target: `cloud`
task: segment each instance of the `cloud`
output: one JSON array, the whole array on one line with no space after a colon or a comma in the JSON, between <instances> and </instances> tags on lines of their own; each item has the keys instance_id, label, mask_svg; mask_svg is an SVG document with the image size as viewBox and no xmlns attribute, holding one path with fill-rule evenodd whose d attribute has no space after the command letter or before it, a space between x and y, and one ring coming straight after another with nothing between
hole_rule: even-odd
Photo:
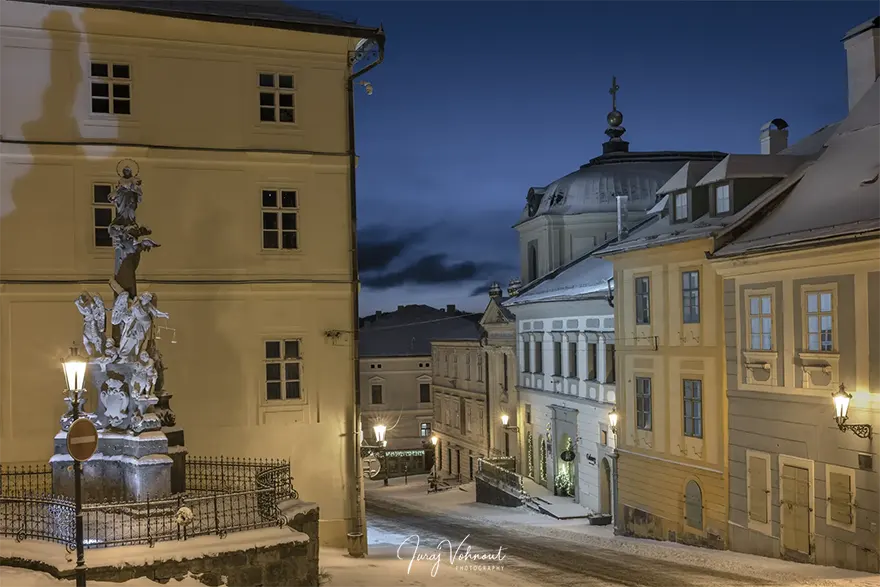
<instances>
[{"instance_id":1,"label":"cloud","mask_svg":"<svg viewBox=\"0 0 880 587\"><path fill-rule=\"evenodd\" d=\"M386 268L391 262L398 258L408 249L419 243L422 239L418 233L412 232L388 238L387 233L393 229L389 227L372 227L363 231L359 234L358 251L358 261L359 271L366 272L379 271Z\"/></svg>"},{"instance_id":2,"label":"cloud","mask_svg":"<svg viewBox=\"0 0 880 587\"><path fill-rule=\"evenodd\" d=\"M488 281L476 287L471 290L469 297L488 296L488 292L491 287L496 282Z\"/></svg>"},{"instance_id":3,"label":"cloud","mask_svg":"<svg viewBox=\"0 0 880 587\"><path fill-rule=\"evenodd\" d=\"M362 282L364 286L376 289L387 289L406 284L434 284L469 281L479 279L486 279L490 272L498 270L500 265L493 263L479 263L471 261L448 263L444 254L430 254L422 257L399 270L363 277Z\"/></svg>"}]
</instances>

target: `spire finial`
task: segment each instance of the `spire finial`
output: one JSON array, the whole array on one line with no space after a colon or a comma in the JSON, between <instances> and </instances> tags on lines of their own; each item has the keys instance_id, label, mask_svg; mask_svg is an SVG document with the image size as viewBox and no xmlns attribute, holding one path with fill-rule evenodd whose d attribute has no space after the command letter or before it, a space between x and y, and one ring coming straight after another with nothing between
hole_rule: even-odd
<instances>
[{"instance_id":1,"label":"spire finial","mask_svg":"<svg viewBox=\"0 0 880 587\"><path fill-rule=\"evenodd\" d=\"M608 90L612 97L612 111L607 114L607 121L609 126L604 133L609 137L609 141L603 144L603 153L606 154L614 152L624 152L628 151L628 143L621 138L627 130L622 126L623 116L616 106L616 98L620 87L617 83L616 76L612 76L612 87Z\"/></svg>"},{"instance_id":2,"label":"spire finial","mask_svg":"<svg viewBox=\"0 0 880 587\"><path fill-rule=\"evenodd\" d=\"M612 111L617 111L616 104L616 95L620 88L616 81L616 76L612 76L612 85L609 91L612 97Z\"/></svg>"}]
</instances>

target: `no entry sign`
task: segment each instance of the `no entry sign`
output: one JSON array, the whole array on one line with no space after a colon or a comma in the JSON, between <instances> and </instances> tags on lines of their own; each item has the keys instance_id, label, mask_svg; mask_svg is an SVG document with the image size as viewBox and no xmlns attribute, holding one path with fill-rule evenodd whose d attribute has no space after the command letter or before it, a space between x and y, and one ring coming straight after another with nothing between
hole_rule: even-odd
<instances>
[{"instance_id":1,"label":"no entry sign","mask_svg":"<svg viewBox=\"0 0 880 587\"><path fill-rule=\"evenodd\" d=\"M85 418L78 418L70 427L67 436L67 449L72 458L80 462L86 461L92 457L96 450L98 443L98 436L96 428L92 422Z\"/></svg>"}]
</instances>

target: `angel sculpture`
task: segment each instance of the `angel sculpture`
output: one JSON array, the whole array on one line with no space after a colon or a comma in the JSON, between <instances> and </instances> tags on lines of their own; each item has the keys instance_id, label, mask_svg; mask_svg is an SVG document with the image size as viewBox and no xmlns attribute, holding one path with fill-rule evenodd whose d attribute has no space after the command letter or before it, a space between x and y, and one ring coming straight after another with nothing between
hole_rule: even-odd
<instances>
[{"instance_id":1,"label":"angel sculpture","mask_svg":"<svg viewBox=\"0 0 880 587\"><path fill-rule=\"evenodd\" d=\"M82 315L84 320L83 329L83 342L85 350L89 356L96 354L100 355L104 348L106 321L106 309L100 294L83 293L75 300L75 304Z\"/></svg>"},{"instance_id":2,"label":"angel sculpture","mask_svg":"<svg viewBox=\"0 0 880 587\"><path fill-rule=\"evenodd\" d=\"M156 307L156 298L154 294L146 292L137 297L129 307L128 300L128 292L124 292L119 295L114 305L111 321L114 325L122 325L119 346L119 354L122 359L131 359L139 353L148 332L151 327L154 318L168 318L169 314L159 311Z\"/></svg>"}]
</instances>

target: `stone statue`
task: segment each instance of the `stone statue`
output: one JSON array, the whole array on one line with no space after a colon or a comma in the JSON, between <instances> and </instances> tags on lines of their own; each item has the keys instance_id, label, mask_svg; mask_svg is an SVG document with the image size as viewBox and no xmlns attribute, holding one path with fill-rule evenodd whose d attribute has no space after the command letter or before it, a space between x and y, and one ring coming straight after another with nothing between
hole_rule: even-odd
<instances>
[{"instance_id":1,"label":"stone statue","mask_svg":"<svg viewBox=\"0 0 880 587\"><path fill-rule=\"evenodd\" d=\"M107 199L116 206L116 215L108 228L115 250L115 270L114 279L132 298L137 295L136 284L136 272L142 251L148 251L161 245L147 237L152 234L150 229L137 223L136 211L143 198L142 181L133 174L131 167L125 166L114 192Z\"/></svg>"},{"instance_id":2,"label":"stone statue","mask_svg":"<svg viewBox=\"0 0 880 587\"><path fill-rule=\"evenodd\" d=\"M157 374L154 361L146 351L142 351L139 356L140 361L136 364L131 379L131 388L133 396L149 396L153 391Z\"/></svg>"},{"instance_id":3,"label":"stone statue","mask_svg":"<svg viewBox=\"0 0 880 587\"><path fill-rule=\"evenodd\" d=\"M100 295L96 294L83 293L77 299L75 303L84 320L83 327L83 342L86 352L89 356L101 354L104 348L106 323L106 308Z\"/></svg>"},{"instance_id":4,"label":"stone statue","mask_svg":"<svg viewBox=\"0 0 880 587\"><path fill-rule=\"evenodd\" d=\"M157 346L154 338L151 338L147 344L146 351L152 360L153 360L156 372L156 377L153 387L153 391L156 395L160 395L164 390L164 375L165 367L163 362L162 355Z\"/></svg>"},{"instance_id":5,"label":"stone statue","mask_svg":"<svg viewBox=\"0 0 880 587\"><path fill-rule=\"evenodd\" d=\"M136 222L136 211L143 198L142 181L140 178L134 176L131 167L127 166L122 169L122 175L120 179L117 183L115 193L109 195L108 201L116 206L116 218L115 222L119 224L132 224Z\"/></svg>"},{"instance_id":6,"label":"stone statue","mask_svg":"<svg viewBox=\"0 0 880 587\"><path fill-rule=\"evenodd\" d=\"M119 354L114 341L112 338L108 338L105 343L105 347L104 356L98 358L92 361L100 368L102 372L106 373L107 365L117 361L119 357Z\"/></svg>"}]
</instances>

